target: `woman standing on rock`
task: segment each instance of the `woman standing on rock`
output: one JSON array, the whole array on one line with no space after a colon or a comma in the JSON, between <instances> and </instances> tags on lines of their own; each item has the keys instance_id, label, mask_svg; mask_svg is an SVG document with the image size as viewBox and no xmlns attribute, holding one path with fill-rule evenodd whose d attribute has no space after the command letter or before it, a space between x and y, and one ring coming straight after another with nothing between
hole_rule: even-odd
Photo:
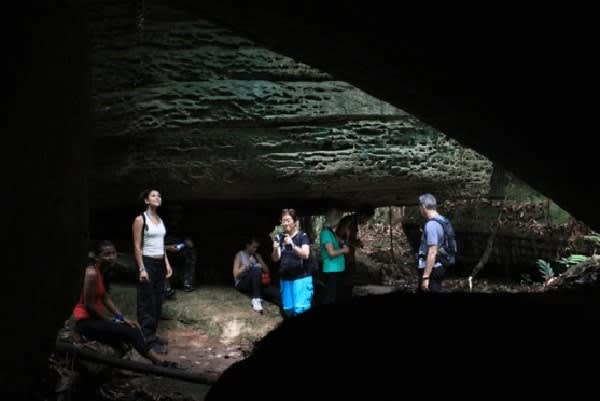
<instances>
[{"instance_id":1,"label":"woman standing on rock","mask_svg":"<svg viewBox=\"0 0 600 401\"><path fill-rule=\"evenodd\" d=\"M165 279L171 277L172 269L165 251L164 239L166 234L166 228L162 220L157 213L157 209L162 205L162 198L160 192L155 189L145 189L140 196L144 202L146 210L135 218L132 227L135 260L139 270L139 280L137 286L137 307L138 321L141 326L144 338L150 349L160 353L166 353L167 341L158 337L157 332L158 322L161 314L165 283Z\"/></svg>"}]
</instances>

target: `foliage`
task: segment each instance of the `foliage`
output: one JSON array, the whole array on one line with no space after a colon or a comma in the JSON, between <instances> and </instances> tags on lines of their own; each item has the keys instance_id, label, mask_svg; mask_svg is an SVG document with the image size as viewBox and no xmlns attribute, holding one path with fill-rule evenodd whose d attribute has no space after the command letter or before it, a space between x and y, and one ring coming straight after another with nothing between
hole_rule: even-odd
<instances>
[{"instance_id":1,"label":"foliage","mask_svg":"<svg viewBox=\"0 0 600 401\"><path fill-rule=\"evenodd\" d=\"M542 259L538 259L536 262L539 268L539 272L540 272L544 281L545 281L551 278L555 275L550 263L549 263Z\"/></svg>"},{"instance_id":2,"label":"foliage","mask_svg":"<svg viewBox=\"0 0 600 401\"><path fill-rule=\"evenodd\" d=\"M595 232L591 232L593 233L589 235L585 235L583 238L592 242L596 245L600 246L600 234L599 234Z\"/></svg>"},{"instance_id":3,"label":"foliage","mask_svg":"<svg viewBox=\"0 0 600 401\"><path fill-rule=\"evenodd\" d=\"M547 202L548 207L547 211L548 215L547 215L549 222L556 224L565 224L569 222L573 219L570 214L555 203L549 198L534 189L510 173L506 173L509 174L509 181L506 185L505 192L506 199L510 200L514 200L521 203L528 202L536 203Z\"/></svg>"},{"instance_id":4,"label":"foliage","mask_svg":"<svg viewBox=\"0 0 600 401\"><path fill-rule=\"evenodd\" d=\"M562 258L558 260L558 262L566 266L567 268L571 266L576 265L585 261L589 259L589 257L585 255L579 254L572 254L567 257L562 257Z\"/></svg>"}]
</instances>

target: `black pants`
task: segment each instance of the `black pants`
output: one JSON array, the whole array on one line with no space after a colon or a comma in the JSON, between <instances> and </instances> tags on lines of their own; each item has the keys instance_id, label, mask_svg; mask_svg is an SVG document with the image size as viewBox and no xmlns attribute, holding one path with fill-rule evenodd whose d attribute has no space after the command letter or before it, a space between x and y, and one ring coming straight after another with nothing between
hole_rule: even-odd
<instances>
[{"instance_id":1,"label":"black pants","mask_svg":"<svg viewBox=\"0 0 600 401\"><path fill-rule=\"evenodd\" d=\"M242 274L236 287L238 291L248 294L253 298L262 298L278 305L281 305L279 289L274 286L262 286L262 269L258 268L253 268Z\"/></svg>"},{"instance_id":2,"label":"black pants","mask_svg":"<svg viewBox=\"0 0 600 401\"><path fill-rule=\"evenodd\" d=\"M445 275L445 271L446 271L444 266L439 266L432 269L429 280L429 285L428 287L431 292L442 292L442 282ZM417 269L418 276L417 287L417 292L423 292L421 287L423 279L422 278L424 274L424 269Z\"/></svg>"},{"instance_id":3,"label":"black pants","mask_svg":"<svg viewBox=\"0 0 600 401\"><path fill-rule=\"evenodd\" d=\"M346 261L345 270L342 276L342 280L341 293L337 295L338 300L347 300L351 299L353 295L354 283L354 277L356 270L356 263L352 262Z\"/></svg>"},{"instance_id":4,"label":"black pants","mask_svg":"<svg viewBox=\"0 0 600 401\"><path fill-rule=\"evenodd\" d=\"M324 272L320 275L323 279L325 287L325 293L322 299L322 304L328 304L336 302L345 297L344 296L345 272L334 272L328 273Z\"/></svg>"},{"instance_id":5,"label":"black pants","mask_svg":"<svg viewBox=\"0 0 600 401\"><path fill-rule=\"evenodd\" d=\"M185 288L194 287L195 283L196 269L196 255L190 251L183 250L183 256L184 262L174 266L172 261L170 260L174 270L173 275L170 279L165 280L165 291L168 292L175 288Z\"/></svg>"},{"instance_id":6,"label":"black pants","mask_svg":"<svg viewBox=\"0 0 600 401\"><path fill-rule=\"evenodd\" d=\"M145 268L148 273L150 282L137 282L137 316L145 342L151 347L157 340L156 332L161 314L164 295L166 270L164 259L156 259L144 256L143 260Z\"/></svg>"},{"instance_id":7,"label":"black pants","mask_svg":"<svg viewBox=\"0 0 600 401\"><path fill-rule=\"evenodd\" d=\"M195 276L196 262L196 258L186 257L183 268L183 283L184 287L193 287L195 284Z\"/></svg>"},{"instance_id":8,"label":"black pants","mask_svg":"<svg viewBox=\"0 0 600 401\"><path fill-rule=\"evenodd\" d=\"M91 319L84 319L76 321L75 330L88 339L94 340L119 348L121 343L127 343L134 347L141 356L146 356L149 348L145 342L140 329L132 327L125 323L119 323L107 320Z\"/></svg>"}]
</instances>

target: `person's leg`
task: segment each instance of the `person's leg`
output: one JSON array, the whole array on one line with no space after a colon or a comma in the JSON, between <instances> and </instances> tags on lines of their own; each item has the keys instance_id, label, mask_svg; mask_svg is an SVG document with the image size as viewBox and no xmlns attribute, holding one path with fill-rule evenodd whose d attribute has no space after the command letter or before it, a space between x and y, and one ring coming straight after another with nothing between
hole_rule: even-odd
<instances>
[{"instance_id":1,"label":"person's leg","mask_svg":"<svg viewBox=\"0 0 600 401\"><path fill-rule=\"evenodd\" d=\"M430 278L429 290L432 292L441 292L443 291L442 287L442 283L445 273L445 269L443 266L439 266L435 268L432 271Z\"/></svg>"},{"instance_id":2,"label":"person's leg","mask_svg":"<svg viewBox=\"0 0 600 401\"><path fill-rule=\"evenodd\" d=\"M417 281L416 292L419 293L423 292L422 287L421 289L423 279L422 278L424 274L424 269L417 268Z\"/></svg>"},{"instance_id":3,"label":"person's leg","mask_svg":"<svg viewBox=\"0 0 600 401\"><path fill-rule=\"evenodd\" d=\"M344 272L335 272L337 273L333 273L334 279L333 277L334 283L333 282L334 291L333 302L337 302L344 299L343 295L344 287Z\"/></svg>"},{"instance_id":4,"label":"person's leg","mask_svg":"<svg viewBox=\"0 0 600 401\"><path fill-rule=\"evenodd\" d=\"M96 319L83 319L76 322L75 331L86 337L88 339L97 341L108 345L122 352L127 352L122 345L127 344L136 347L141 345L142 352L145 352L145 344L140 330L136 328L139 338L135 344L131 337L131 333L128 333L126 329L131 327L123 323L118 323L113 321Z\"/></svg>"},{"instance_id":5,"label":"person's leg","mask_svg":"<svg viewBox=\"0 0 600 401\"><path fill-rule=\"evenodd\" d=\"M147 344L152 347L158 342L157 331L159 321L162 309L162 301L164 296L165 276L164 260L144 257L144 264L149 276L150 282L138 283L138 320L142 329L142 333ZM164 352L164 350L159 351Z\"/></svg>"},{"instance_id":6,"label":"person's leg","mask_svg":"<svg viewBox=\"0 0 600 401\"><path fill-rule=\"evenodd\" d=\"M162 313L162 307L165 296L166 267L163 259L155 259L157 263L154 276L155 285L153 288L153 296L155 300L154 305L155 305L154 318L155 323L154 332L155 337L158 344L162 345L166 345L167 341L158 337L157 333L159 321ZM166 349L161 349L161 352L166 352Z\"/></svg>"},{"instance_id":7,"label":"person's leg","mask_svg":"<svg viewBox=\"0 0 600 401\"><path fill-rule=\"evenodd\" d=\"M248 295L250 295L252 286L251 280L250 276L246 273L242 273L238 278L238 282L235 286L235 288L239 291Z\"/></svg>"},{"instance_id":8,"label":"person's leg","mask_svg":"<svg viewBox=\"0 0 600 401\"><path fill-rule=\"evenodd\" d=\"M312 275L307 277L300 278L292 281L293 285L293 291L294 303L293 301L294 314L300 314L310 309L312 302L313 292L313 288Z\"/></svg>"},{"instance_id":9,"label":"person's leg","mask_svg":"<svg viewBox=\"0 0 600 401\"><path fill-rule=\"evenodd\" d=\"M172 285L171 284L171 279L165 279L164 282L164 298L169 299L174 299L175 297L176 292Z\"/></svg>"},{"instance_id":10,"label":"person's leg","mask_svg":"<svg viewBox=\"0 0 600 401\"><path fill-rule=\"evenodd\" d=\"M253 309L259 312L263 311L260 295L261 297L261 287L262 287L260 271L255 271L258 269L254 269L244 273L240 278L235 288L239 291L251 296L251 301Z\"/></svg>"},{"instance_id":11,"label":"person's leg","mask_svg":"<svg viewBox=\"0 0 600 401\"><path fill-rule=\"evenodd\" d=\"M334 273L323 273L322 275L325 286L325 293L323 297L322 304L329 304L335 302L336 290L336 286L335 282L336 278Z\"/></svg>"},{"instance_id":12,"label":"person's leg","mask_svg":"<svg viewBox=\"0 0 600 401\"><path fill-rule=\"evenodd\" d=\"M283 315L286 317L290 317L294 316L294 300L293 281L289 280L285 280L281 279L280 282L280 287L281 299Z\"/></svg>"},{"instance_id":13,"label":"person's leg","mask_svg":"<svg viewBox=\"0 0 600 401\"><path fill-rule=\"evenodd\" d=\"M347 262L345 266L345 270L342 275L342 280L343 286L342 284L343 291L339 294L338 299L348 299L352 298L353 291L354 285L354 276L356 271L356 267L355 262Z\"/></svg>"},{"instance_id":14,"label":"person's leg","mask_svg":"<svg viewBox=\"0 0 600 401\"><path fill-rule=\"evenodd\" d=\"M195 262L191 257L187 257L184 264L183 281L183 287L184 291L191 291L194 289L195 281Z\"/></svg>"},{"instance_id":15,"label":"person's leg","mask_svg":"<svg viewBox=\"0 0 600 401\"><path fill-rule=\"evenodd\" d=\"M156 324L154 315L156 308L154 304L154 299L152 285L150 282L137 282L137 318L141 328L144 339L147 344L151 345L156 341L155 334L155 330Z\"/></svg>"},{"instance_id":16,"label":"person's leg","mask_svg":"<svg viewBox=\"0 0 600 401\"><path fill-rule=\"evenodd\" d=\"M262 274L262 270L259 268L253 268L247 273L250 277L251 283L251 290L252 298L257 299L261 299L262 280L261 282Z\"/></svg>"}]
</instances>

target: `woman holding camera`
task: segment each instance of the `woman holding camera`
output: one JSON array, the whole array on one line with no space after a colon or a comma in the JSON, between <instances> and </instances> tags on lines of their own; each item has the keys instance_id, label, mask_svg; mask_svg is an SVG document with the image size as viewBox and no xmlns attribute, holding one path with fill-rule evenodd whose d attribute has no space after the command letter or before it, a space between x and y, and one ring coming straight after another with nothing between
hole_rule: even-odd
<instances>
[{"instance_id":1,"label":"woman holding camera","mask_svg":"<svg viewBox=\"0 0 600 401\"><path fill-rule=\"evenodd\" d=\"M279 276L280 274L280 290L283 313L287 317L298 315L310 309L312 303L313 291L313 283L312 275L307 270L303 261L309 258L310 250L309 246L310 242L309 236L305 232L298 230L298 219L294 209L283 209L281 215L281 223L284 233L275 237L273 244L272 260L280 263Z\"/></svg>"}]
</instances>

